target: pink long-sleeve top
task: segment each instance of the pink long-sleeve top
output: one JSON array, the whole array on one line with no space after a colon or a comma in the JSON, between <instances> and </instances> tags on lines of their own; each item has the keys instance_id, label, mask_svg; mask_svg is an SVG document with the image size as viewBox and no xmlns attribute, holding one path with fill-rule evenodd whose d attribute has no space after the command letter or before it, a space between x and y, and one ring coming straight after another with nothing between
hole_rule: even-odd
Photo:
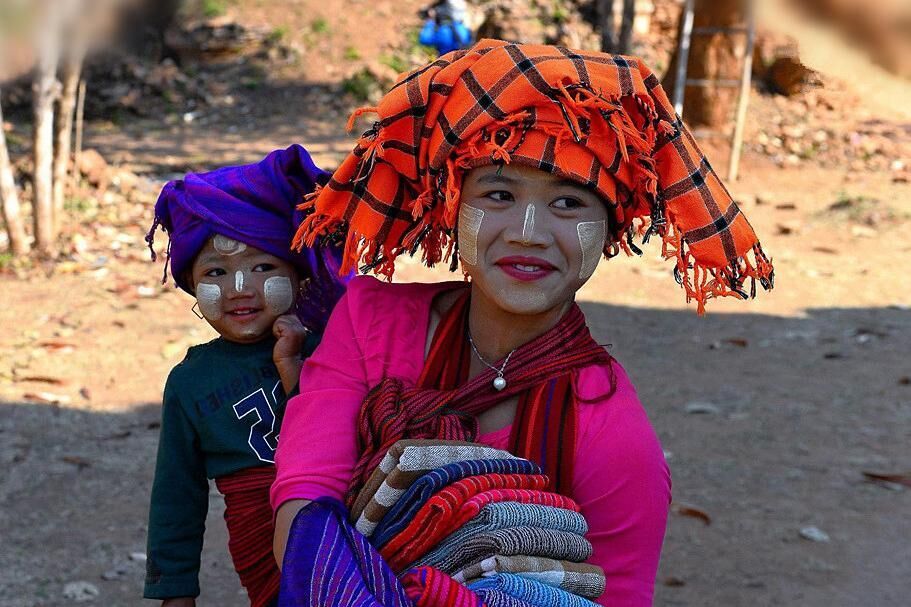
<instances>
[{"instance_id":1,"label":"pink long-sleeve top","mask_svg":"<svg viewBox=\"0 0 911 607\"><path fill-rule=\"evenodd\" d=\"M319 348L303 364L299 394L287 403L276 459L277 477L270 494L274 509L290 499L343 498L358 458L356 421L367 392L385 377L396 377L413 386L422 371L432 300L437 294L465 283L387 284L370 277L356 277L333 312ZM589 525L588 537L594 548L590 562L603 567L607 580L606 591L597 602L609 607L639 607L651 605L670 499L670 475L660 445L632 384L619 364L613 364L618 386L611 398L603 398L609 387L609 371L595 365L579 371L578 429L571 497L577 501ZM498 448L507 449L511 427L507 427L480 436L477 441Z\"/></svg>"}]
</instances>

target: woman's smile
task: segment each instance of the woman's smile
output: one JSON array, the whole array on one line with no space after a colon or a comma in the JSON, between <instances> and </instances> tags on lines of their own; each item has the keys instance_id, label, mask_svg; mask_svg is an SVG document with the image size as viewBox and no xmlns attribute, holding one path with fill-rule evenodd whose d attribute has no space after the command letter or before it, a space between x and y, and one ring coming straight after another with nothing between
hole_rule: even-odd
<instances>
[{"instance_id":1,"label":"woman's smile","mask_svg":"<svg viewBox=\"0 0 911 607\"><path fill-rule=\"evenodd\" d=\"M557 269L554 265L542 259L534 257L518 256L507 256L496 261L495 265L499 267L503 272L512 277L522 281L535 281L546 277Z\"/></svg>"}]
</instances>

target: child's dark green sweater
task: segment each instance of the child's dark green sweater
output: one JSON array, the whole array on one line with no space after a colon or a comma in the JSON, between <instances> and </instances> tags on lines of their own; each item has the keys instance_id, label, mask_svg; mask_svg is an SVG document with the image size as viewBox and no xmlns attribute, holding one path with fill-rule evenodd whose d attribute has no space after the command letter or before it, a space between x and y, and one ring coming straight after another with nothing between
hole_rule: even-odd
<instances>
[{"instance_id":1,"label":"child's dark green sweater","mask_svg":"<svg viewBox=\"0 0 911 607\"><path fill-rule=\"evenodd\" d=\"M198 576L208 502L208 478L217 478L248 468L274 465L274 453L287 398L271 356L276 340L270 338L254 344L237 344L220 338L202 345L191 347L183 361L172 370L165 385L158 453L149 514L147 574L144 591L145 598L196 597L199 593ZM308 357L318 341L311 335L305 344L303 355Z\"/></svg>"}]
</instances>

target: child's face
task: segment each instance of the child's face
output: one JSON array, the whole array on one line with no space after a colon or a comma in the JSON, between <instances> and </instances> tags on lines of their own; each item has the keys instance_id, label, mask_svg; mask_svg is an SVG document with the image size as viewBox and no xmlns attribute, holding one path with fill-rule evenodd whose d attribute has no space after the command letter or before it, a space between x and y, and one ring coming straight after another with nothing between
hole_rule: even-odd
<instances>
[{"instance_id":1,"label":"child's face","mask_svg":"<svg viewBox=\"0 0 911 607\"><path fill-rule=\"evenodd\" d=\"M253 247L220 235L214 235L197 255L192 267L192 279L200 312L211 326L225 339L239 343L254 343L270 334L275 320L290 310L295 303L299 287L297 273L290 263Z\"/></svg>"},{"instance_id":2,"label":"child's face","mask_svg":"<svg viewBox=\"0 0 911 607\"><path fill-rule=\"evenodd\" d=\"M592 275L601 257L606 238L607 210L600 197L591 190L543 171L516 165L478 167L470 171L463 181L458 231L460 256L476 287L504 310L518 314L540 314L573 300L575 293Z\"/></svg>"}]
</instances>

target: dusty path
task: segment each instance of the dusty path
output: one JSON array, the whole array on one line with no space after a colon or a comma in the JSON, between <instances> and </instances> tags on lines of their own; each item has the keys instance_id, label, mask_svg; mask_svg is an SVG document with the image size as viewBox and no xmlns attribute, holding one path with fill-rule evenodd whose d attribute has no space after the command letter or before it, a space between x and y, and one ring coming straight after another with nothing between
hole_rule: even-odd
<instances>
[{"instance_id":1,"label":"dusty path","mask_svg":"<svg viewBox=\"0 0 911 607\"><path fill-rule=\"evenodd\" d=\"M673 473L675 501L708 514L712 524L673 514L659 577L658 605L901 605L905 590L911 490L864 482L863 471L894 472L909 469L911 422L909 277L896 269L896 260L908 256L907 219L872 238L852 236L852 222L820 211L845 187L838 174L755 170L736 188L747 201L757 192L776 204L799 201L799 210L777 210L770 201L751 210L778 267L778 289L749 304L719 302L704 320L685 307L663 264L650 256L643 260L616 260L603 266L581 296L595 336L609 344L631 374L666 449ZM136 260L111 261L106 269L21 282L2 278L2 289L17 294L0 312L4 380L0 386L0 459L6 472L0 479L0 606L64 605L64 584L85 579L101 591L97 604L137 606L143 566L128 556L143 550L145 513L156 441L159 391L166 373L189 344L207 339L210 331L189 312L190 299L169 287L157 288L158 268ZM221 499L213 493L203 573L204 604L242 605L224 547ZM910 187L890 185L885 176L872 176L862 190L885 201L907 200ZM801 539L799 529L816 525L831 537L825 544ZM32 402L42 391L71 399L63 407ZM445 276L405 265L402 280ZM800 221L800 234L776 235L776 223ZM687 414L687 404L708 403L709 414Z\"/></svg>"},{"instance_id":2,"label":"dusty path","mask_svg":"<svg viewBox=\"0 0 911 607\"><path fill-rule=\"evenodd\" d=\"M672 469L677 513L672 515L658 580L656 605L846 607L855 605L898 606L907 604L907 563L911 561L911 490L900 485L865 482L863 472L907 473L911 468L911 282L908 272L911 184L892 182L888 173L778 168L748 154L736 192L777 264L777 290L750 303L714 302L707 317L697 318L652 247L643 259L618 259L603 265L580 297L594 333L627 368L660 436ZM100 593L89 605L140 606L147 502L156 445L160 392L165 376L190 344L207 340L212 332L191 314L189 297L158 282L161 267L145 261L144 221L101 233L103 256L61 266L53 277L0 278L4 306L0 306L0 585L0 607L53 607L73 604L63 593L68 582L88 581ZM299 89L279 83L269 90L272 105L228 125L194 122L173 127L136 121L116 130L93 125L87 140L111 161L160 178L192 168L254 159L273 148L304 140L320 163L330 167L348 147L338 123L291 107ZM221 498L213 491L202 574L202 605L244 605L226 550ZM398 279L421 280L450 277L405 264ZM802 539L800 529L813 526L826 533L828 542ZM899 120L879 106L868 109L872 117ZM911 92L887 77L889 91Z\"/></svg>"}]
</instances>

